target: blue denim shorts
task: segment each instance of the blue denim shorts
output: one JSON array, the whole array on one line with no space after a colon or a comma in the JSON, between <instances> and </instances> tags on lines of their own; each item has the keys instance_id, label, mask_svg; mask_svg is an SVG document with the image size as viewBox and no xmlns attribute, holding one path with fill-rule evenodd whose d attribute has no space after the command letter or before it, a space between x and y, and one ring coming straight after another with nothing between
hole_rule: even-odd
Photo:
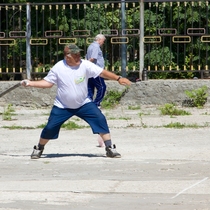
<instances>
[{"instance_id":1,"label":"blue denim shorts","mask_svg":"<svg viewBox=\"0 0 210 210\"><path fill-rule=\"evenodd\" d=\"M90 102L77 109L72 109L66 108L64 109L56 107L58 106L53 106L49 117L47 125L44 128L41 133L41 138L48 139L56 139L58 138L61 126L65 121L69 119L73 116L76 116L86 121L90 126L94 134L98 134L101 133L106 134L110 132L108 126L107 121L105 117L101 111L93 102Z\"/></svg>"}]
</instances>

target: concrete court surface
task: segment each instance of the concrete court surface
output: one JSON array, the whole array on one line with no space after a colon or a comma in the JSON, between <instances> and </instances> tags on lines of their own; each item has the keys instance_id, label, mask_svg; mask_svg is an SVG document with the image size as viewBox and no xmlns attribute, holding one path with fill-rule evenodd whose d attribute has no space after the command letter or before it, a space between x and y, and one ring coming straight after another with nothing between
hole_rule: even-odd
<instances>
[{"instance_id":1,"label":"concrete court surface","mask_svg":"<svg viewBox=\"0 0 210 210\"><path fill-rule=\"evenodd\" d=\"M117 146L117 150L122 154L122 158L113 159L105 157L105 149L98 147L97 136L92 134L90 128L71 130L61 129L59 139L48 143L43 153L43 157L38 160L30 160L33 145L37 143L41 129L13 129L3 128L3 126L24 126L39 125L45 122L48 117L44 110L26 110L21 108L13 121L7 121L1 120L0 133L1 137L0 152L0 210L86 210L157 210L210 210L210 136L208 127L176 129L149 126L145 129L139 125L140 120L124 120L124 126L117 120L107 119L110 126L113 141ZM159 124L171 121L175 118L162 117L152 114L143 116L140 124L154 124L159 120ZM192 122L195 117L200 124L210 122L210 115L195 114L191 116L185 117L176 118L177 121ZM127 116L136 115L141 111L129 112L124 110L122 115ZM112 113L105 113L108 117L120 112L116 111Z\"/></svg>"}]
</instances>

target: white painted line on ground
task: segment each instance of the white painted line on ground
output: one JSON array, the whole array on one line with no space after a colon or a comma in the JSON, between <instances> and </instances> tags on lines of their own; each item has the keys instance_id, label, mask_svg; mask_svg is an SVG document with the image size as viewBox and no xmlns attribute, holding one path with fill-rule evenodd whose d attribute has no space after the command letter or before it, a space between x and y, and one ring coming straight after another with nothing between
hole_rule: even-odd
<instances>
[{"instance_id":1,"label":"white painted line on ground","mask_svg":"<svg viewBox=\"0 0 210 210\"><path fill-rule=\"evenodd\" d=\"M207 180L209 178L207 177L205 178L200 181L199 181L192 185L187 188L186 188L178 193L174 196L170 199L173 199L177 197L184 192L191 188L192 188L197 185Z\"/></svg>"}]
</instances>

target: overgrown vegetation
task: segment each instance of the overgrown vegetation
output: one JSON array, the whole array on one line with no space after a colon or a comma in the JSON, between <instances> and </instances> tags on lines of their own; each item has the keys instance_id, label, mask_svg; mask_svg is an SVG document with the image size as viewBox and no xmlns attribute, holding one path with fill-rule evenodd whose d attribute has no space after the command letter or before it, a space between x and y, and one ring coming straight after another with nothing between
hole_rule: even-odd
<instances>
[{"instance_id":1,"label":"overgrown vegetation","mask_svg":"<svg viewBox=\"0 0 210 210\"><path fill-rule=\"evenodd\" d=\"M107 92L101 104L101 106L105 109L109 109L113 108L117 105L119 104L120 100L123 96L127 90L127 88L123 91L111 90L107 91Z\"/></svg>"},{"instance_id":2,"label":"overgrown vegetation","mask_svg":"<svg viewBox=\"0 0 210 210\"><path fill-rule=\"evenodd\" d=\"M190 104L189 104L190 106L195 107L202 108L205 104L207 100L208 95L207 90L208 89L205 85L200 88L193 90L192 91L186 90L185 93L190 99Z\"/></svg>"},{"instance_id":3,"label":"overgrown vegetation","mask_svg":"<svg viewBox=\"0 0 210 210\"><path fill-rule=\"evenodd\" d=\"M170 104L168 103L164 105L159 107L159 111L160 110L162 115L169 115L171 116L176 115L174 116L179 115L191 115L191 113L187 112L187 111L176 108L176 106L174 104Z\"/></svg>"},{"instance_id":4,"label":"overgrown vegetation","mask_svg":"<svg viewBox=\"0 0 210 210\"><path fill-rule=\"evenodd\" d=\"M4 110L4 112L2 114L2 119L5 120L12 120L12 114L13 116L15 111L12 104L9 104Z\"/></svg>"},{"instance_id":5,"label":"overgrown vegetation","mask_svg":"<svg viewBox=\"0 0 210 210\"><path fill-rule=\"evenodd\" d=\"M163 127L168 128L175 128L179 129L186 128L197 128L202 127L200 126L199 125L195 123L196 124L185 124L178 122L176 122L172 123L172 122L168 124L163 126ZM201 126L203 127L205 127L205 126Z\"/></svg>"}]
</instances>

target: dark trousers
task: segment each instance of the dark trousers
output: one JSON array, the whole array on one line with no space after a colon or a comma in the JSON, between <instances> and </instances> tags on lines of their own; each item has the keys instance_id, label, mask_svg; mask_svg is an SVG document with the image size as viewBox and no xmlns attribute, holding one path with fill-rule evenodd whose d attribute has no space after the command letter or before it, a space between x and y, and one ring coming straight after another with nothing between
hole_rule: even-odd
<instances>
[{"instance_id":1,"label":"dark trousers","mask_svg":"<svg viewBox=\"0 0 210 210\"><path fill-rule=\"evenodd\" d=\"M106 91L106 85L104 80L105 79L101 77L97 77L95 78L90 78L88 81L88 97L93 100L94 103L98 106L100 106L101 101L102 101ZM97 90L96 95L97 96L93 99L95 91L95 89Z\"/></svg>"},{"instance_id":2,"label":"dark trousers","mask_svg":"<svg viewBox=\"0 0 210 210\"><path fill-rule=\"evenodd\" d=\"M107 121L101 110L97 108L97 106L92 102L90 102L77 109L72 109L66 108L64 109L53 106L49 117L48 122L44 129L43 129L41 134L41 138L48 139L54 139L58 138L58 137L60 130L62 124L73 116L77 116L85 121L89 124L91 128L93 133L96 134L102 133L105 134L109 133L109 129L107 123Z\"/></svg>"}]
</instances>

